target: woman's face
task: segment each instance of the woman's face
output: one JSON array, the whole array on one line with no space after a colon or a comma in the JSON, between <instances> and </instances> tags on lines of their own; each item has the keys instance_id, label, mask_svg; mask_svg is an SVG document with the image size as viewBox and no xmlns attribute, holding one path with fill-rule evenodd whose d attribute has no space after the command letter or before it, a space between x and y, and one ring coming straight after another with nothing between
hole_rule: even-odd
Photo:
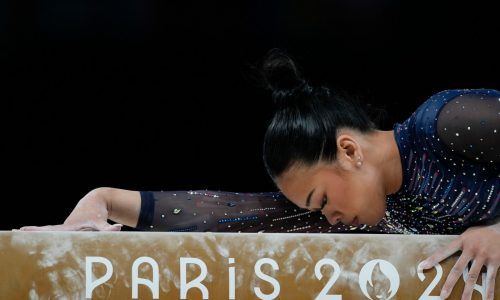
<instances>
[{"instance_id":1,"label":"woman's face","mask_svg":"<svg viewBox=\"0 0 500 300\"><path fill-rule=\"evenodd\" d=\"M361 224L374 225L381 221L385 213L386 197L381 178L381 172L367 162L361 164L348 160L343 161L341 157L334 163L321 163L311 166L307 166L299 163L289 169L276 180L278 187L287 198L300 207L315 211L319 209L331 224L342 223L356 226Z\"/></svg>"}]
</instances>

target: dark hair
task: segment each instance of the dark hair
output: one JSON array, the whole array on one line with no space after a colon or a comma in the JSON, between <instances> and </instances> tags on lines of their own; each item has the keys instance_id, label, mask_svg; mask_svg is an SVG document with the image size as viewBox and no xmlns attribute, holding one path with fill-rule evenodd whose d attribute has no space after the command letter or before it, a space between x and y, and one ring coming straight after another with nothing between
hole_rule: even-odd
<instances>
[{"instance_id":1,"label":"dark hair","mask_svg":"<svg viewBox=\"0 0 500 300\"><path fill-rule=\"evenodd\" d=\"M263 147L263 155L264 163L271 178L276 179L296 163L303 163L307 165L312 165L320 161L335 161L337 149L336 144L336 132L338 128L346 127L365 132L373 130L375 126L359 103L339 93L334 93L327 87L312 87L301 75L295 63L289 56L279 49L273 49L267 55L262 66L262 74L267 88L272 89L272 97L276 105L277 109L265 135Z\"/></svg>"}]
</instances>

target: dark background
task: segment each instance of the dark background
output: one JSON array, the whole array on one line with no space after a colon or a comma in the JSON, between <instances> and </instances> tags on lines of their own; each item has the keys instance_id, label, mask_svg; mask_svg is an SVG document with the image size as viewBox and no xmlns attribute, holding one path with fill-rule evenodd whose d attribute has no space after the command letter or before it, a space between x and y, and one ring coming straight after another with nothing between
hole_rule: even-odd
<instances>
[{"instance_id":1,"label":"dark background","mask_svg":"<svg viewBox=\"0 0 500 300\"><path fill-rule=\"evenodd\" d=\"M22 1L1 2L0 6L1 118L1 150L2 192L0 214L0 231L27 225L61 224L81 197L94 187L107 186L138 190L173 190L206 189L244 192L276 190L263 167L261 155L262 138L273 111L270 95L255 82L251 66L258 64L269 49L279 47L290 53L313 84L323 84L342 89L386 110L387 116L381 127L390 130L392 122L402 122L422 102L435 92L453 88L500 88L500 69L498 45L500 23L497 9L477 1L460 4L454 1L434 1L428 4L418 1L299 1L242 0L228 2L214 1L166 1L96 0L76 1L61 0L30 3Z\"/></svg>"}]
</instances>

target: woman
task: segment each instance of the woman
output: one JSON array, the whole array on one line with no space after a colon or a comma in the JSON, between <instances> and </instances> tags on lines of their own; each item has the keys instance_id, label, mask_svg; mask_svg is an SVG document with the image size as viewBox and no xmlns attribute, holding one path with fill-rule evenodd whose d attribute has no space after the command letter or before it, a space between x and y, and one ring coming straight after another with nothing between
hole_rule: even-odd
<instances>
[{"instance_id":1,"label":"woman","mask_svg":"<svg viewBox=\"0 0 500 300\"><path fill-rule=\"evenodd\" d=\"M178 192L139 192L108 188L100 188L91 192L80 201L63 225L36 227L23 227L22 230L120 230L121 224L109 225L108 219L123 224L148 230L205 231L342 232L352 230L383 232L461 234L454 242L421 263L421 268L428 268L458 251L462 251L440 294L443 298L447 297L467 264L473 261L463 295L464 299L470 299L474 285L483 265L487 268L488 299L493 299L496 273L500 264L500 204L500 139L497 132L500 128L500 92L493 90L448 90L432 96L414 112L410 118L390 131L378 131L360 106L324 87L312 88L300 75L293 61L283 53L275 50L270 53L263 66L266 83L272 89L277 110L265 136L264 149L264 164L281 193L246 194L204 191Z\"/></svg>"}]
</instances>

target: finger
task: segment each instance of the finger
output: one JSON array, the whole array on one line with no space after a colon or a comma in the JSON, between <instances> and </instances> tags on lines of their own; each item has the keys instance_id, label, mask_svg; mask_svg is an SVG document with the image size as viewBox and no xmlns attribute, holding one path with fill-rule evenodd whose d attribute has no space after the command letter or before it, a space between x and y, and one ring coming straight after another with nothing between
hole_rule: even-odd
<instances>
[{"instance_id":1,"label":"finger","mask_svg":"<svg viewBox=\"0 0 500 300\"><path fill-rule=\"evenodd\" d=\"M483 265L484 261L484 259L475 259L468 273L468 276L465 282L464 290L462 295L462 299L471 299L474 288L474 287L481 272L481 269Z\"/></svg>"},{"instance_id":2,"label":"finger","mask_svg":"<svg viewBox=\"0 0 500 300\"><path fill-rule=\"evenodd\" d=\"M25 226L20 228L19 231L49 231L53 230L53 227L55 226L49 225L45 226Z\"/></svg>"},{"instance_id":3,"label":"finger","mask_svg":"<svg viewBox=\"0 0 500 300\"><path fill-rule=\"evenodd\" d=\"M102 231L120 231L123 225L121 224L117 224L109 225L111 224L107 224L104 226L99 226L99 230Z\"/></svg>"},{"instance_id":4,"label":"finger","mask_svg":"<svg viewBox=\"0 0 500 300\"><path fill-rule=\"evenodd\" d=\"M71 231L78 230L75 224L62 224L60 225L56 225L36 226L28 226L22 227L18 230L23 231Z\"/></svg>"},{"instance_id":5,"label":"finger","mask_svg":"<svg viewBox=\"0 0 500 300\"><path fill-rule=\"evenodd\" d=\"M114 231L121 231L121 230L123 226L122 224L114 224L113 226L112 224L113 230Z\"/></svg>"},{"instance_id":6,"label":"finger","mask_svg":"<svg viewBox=\"0 0 500 300\"><path fill-rule=\"evenodd\" d=\"M495 281L497 273L498 268L492 265L487 266L487 270L486 283L482 283L487 285L486 286L486 300L493 300L494 298L495 285Z\"/></svg>"},{"instance_id":7,"label":"finger","mask_svg":"<svg viewBox=\"0 0 500 300\"><path fill-rule=\"evenodd\" d=\"M445 282L441 291L440 296L442 299L446 299L451 293L451 292L457 281L460 276L462 276L463 271L469 262L472 258L472 256L465 253L462 253L462 254L456 262L455 264L450 271Z\"/></svg>"},{"instance_id":8,"label":"finger","mask_svg":"<svg viewBox=\"0 0 500 300\"><path fill-rule=\"evenodd\" d=\"M114 224L112 225L106 222L102 224L97 224L90 222L91 223L79 224L66 224L58 225L36 226L26 226L19 229L21 231L121 231L123 224Z\"/></svg>"},{"instance_id":9,"label":"finger","mask_svg":"<svg viewBox=\"0 0 500 300\"><path fill-rule=\"evenodd\" d=\"M420 263L417 268L420 271L424 269L428 269L431 268L443 260L452 255L461 249L462 243L460 238L457 238L447 245L443 247L437 251L432 255Z\"/></svg>"}]
</instances>

